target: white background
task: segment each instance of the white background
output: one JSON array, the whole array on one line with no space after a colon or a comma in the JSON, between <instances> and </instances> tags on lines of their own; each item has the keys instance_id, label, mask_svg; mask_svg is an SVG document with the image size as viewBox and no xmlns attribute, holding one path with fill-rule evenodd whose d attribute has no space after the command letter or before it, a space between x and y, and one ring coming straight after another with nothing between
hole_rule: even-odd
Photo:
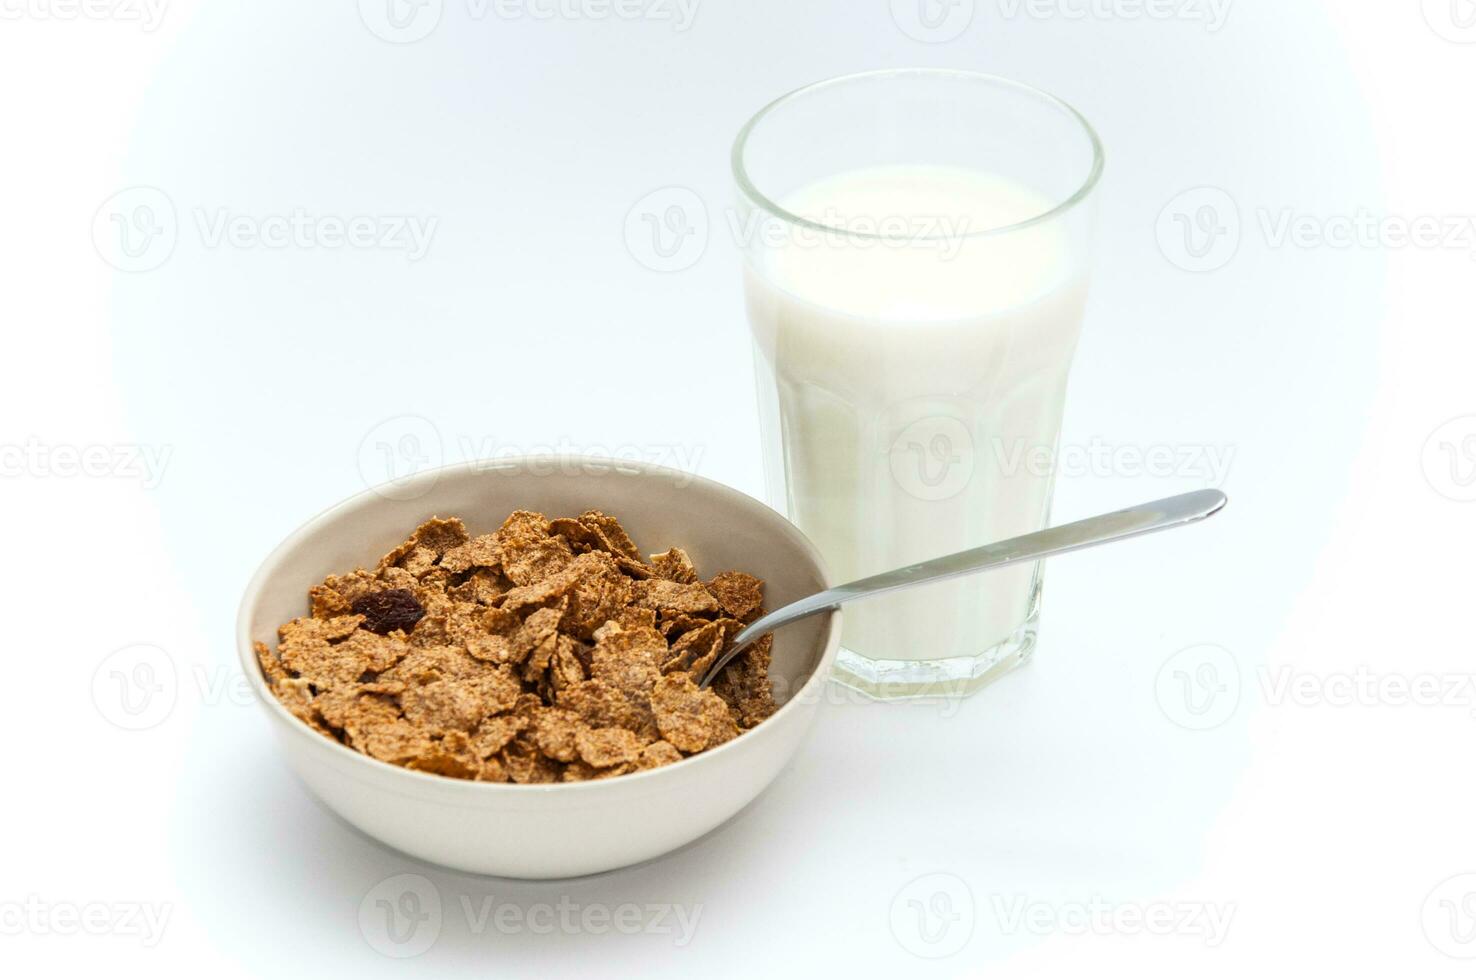
<instances>
[{"instance_id":1,"label":"white background","mask_svg":"<svg viewBox=\"0 0 1476 980\"><path fill-rule=\"evenodd\" d=\"M1476 542L1476 395L1473 390L1476 12L1469 0L960 1L714 0L649 9L589 1L428 4L393 29L380 3L0 0L0 321L6 338L0 416L7 791L0 813L0 961L8 975L387 975L401 968L360 925L359 906L387 877L423 874L443 902L439 933L413 964L448 976L605 971L646 975L864 974L1241 976L1253 968L1466 977L1476 950L1470 546ZM1055 513L1069 518L1223 480L1232 508L1206 527L1061 560L1049 569L1043 636L1034 662L962 705L828 703L804 752L767 794L730 824L675 855L593 879L537 884L454 875L385 850L322 811L287 774L235 668L231 623L241 587L270 546L316 510L410 466L543 448L638 454L760 493L758 437L729 206L728 143L752 110L793 86L847 71L912 64L979 68L1041 85L1081 107L1107 143L1098 270L1062 441L1085 465L1061 478ZM666 904L697 918L694 933L595 934L578 920L547 935L466 918L471 909ZM424 255L388 243L331 246L333 221L431 228ZM174 685L142 716L126 713L108 679L143 664ZM676 201L689 221L663 261L640 231ZM257 237L300 210L310 234L275 246ZM1439 234L1412 244L1397 231L1424 217ZM1166 449L1175 462L1145 467L1132 453ZM1357 221L1384 234L1338 238Z\"/></svg>"}]
</instances>

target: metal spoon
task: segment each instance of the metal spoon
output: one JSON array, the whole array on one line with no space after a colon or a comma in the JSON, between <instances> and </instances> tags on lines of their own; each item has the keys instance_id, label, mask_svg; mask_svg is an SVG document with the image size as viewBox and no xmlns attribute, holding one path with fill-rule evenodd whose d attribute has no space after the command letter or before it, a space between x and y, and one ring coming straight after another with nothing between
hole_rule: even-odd
<instances>
[{"instance_id":1,"label":"metal spoon","mask_svg":"<svg viewBox=\"0 0 1476 980\"><path fill-rule=\"evenodd\" d=\"M740 631L727 651L713 663L698 686L705 689L723 667L762 635L801 619L836 608L851 601L1028 561L1032 561L1201 521L1220 511L1229 499L1218 490L1201 490L1086 519L930 560L838 586L797 601L764 616Z\"/></svg>"}]
</instances>

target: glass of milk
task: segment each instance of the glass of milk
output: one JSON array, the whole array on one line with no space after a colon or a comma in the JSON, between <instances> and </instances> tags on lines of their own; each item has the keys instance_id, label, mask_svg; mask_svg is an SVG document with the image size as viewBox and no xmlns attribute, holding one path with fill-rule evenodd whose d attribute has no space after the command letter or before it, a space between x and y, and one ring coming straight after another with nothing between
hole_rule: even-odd
<instances>
[{"instance_id":1,"label":"glass of milk","mask_svg":"<svg viewBox=\"0 0 1476 980\"><path fill-rule=\"evenodd\" d=\"M786 513L820 548L837 583L1039 529L1048 522L1063 403L1087 293L1093 193L1103 165L1101 145L1085 118L1060 100L1024 85L991 76L946 70L903 70L850 75L801 89L767 106L741 131L732 154L740 201L734 227L744 251L747 308L754 342L769 503ZM846 608L837 679L879 698L970 694L1030 655L1037 635L1042 569L1028 565L858 603Z\"/></svg>"}]
</instances>

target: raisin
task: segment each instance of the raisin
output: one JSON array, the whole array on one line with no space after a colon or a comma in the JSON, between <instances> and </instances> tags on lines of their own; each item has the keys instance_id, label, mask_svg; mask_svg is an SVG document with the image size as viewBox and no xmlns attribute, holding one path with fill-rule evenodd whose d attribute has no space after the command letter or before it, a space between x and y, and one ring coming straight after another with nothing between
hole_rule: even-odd
<instances>
[{"instance_id":1,"label":"raisin","mask_svg":"<svg viewBox=\"0 0 1476 980\"><path fill-rule=\"evenodd\" d=\"M354 614L364 615L365 620L359 627L383 636L398 628L409 633L424 615L424 609L409 589L391 589L367 594L355 600L351 608Z\"/></svg>"}]
</instances>

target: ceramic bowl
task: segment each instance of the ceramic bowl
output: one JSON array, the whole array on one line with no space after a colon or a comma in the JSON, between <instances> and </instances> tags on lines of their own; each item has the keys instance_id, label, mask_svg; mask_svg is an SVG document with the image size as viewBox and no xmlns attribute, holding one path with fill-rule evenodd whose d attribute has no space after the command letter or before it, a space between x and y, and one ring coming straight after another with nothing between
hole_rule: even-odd
<instances>
[{"instance_id":1,"label":"ceramic bowl","mask_svg":"<svg viewBox=\"0 0 1476 980\"><path fill-rule=\"evenodd\" d=\"M433 470L359 494L321 514L292 534L268 556L245 591L236 631L241 661L285 759L309 790L348 822L393 848L433 863L468 872L525 878L552 878L592 874L648 860L683 846L730 819L771 783L798 749L810 726L839 644L839 612L793 624L776 634L771 675L781 708L766 721L722 746L665 767L599 781L541 785L480 783L413 771L371 759L315 732L288 713L268 690L253 651L253 640L274 644L277 625L308 613L307 589L329 574L370 565L430 516L460 516L474 535L495 529L513 509L533 509L552 516L571 516L593 508L616 516L646 552L682 546L705 578L726 569L740 569L764 578L770 610L829 585L817 550L793 525L765 505L722 484L653 465L576 457L523 457Z\"/></svg>"}]
</instances>

